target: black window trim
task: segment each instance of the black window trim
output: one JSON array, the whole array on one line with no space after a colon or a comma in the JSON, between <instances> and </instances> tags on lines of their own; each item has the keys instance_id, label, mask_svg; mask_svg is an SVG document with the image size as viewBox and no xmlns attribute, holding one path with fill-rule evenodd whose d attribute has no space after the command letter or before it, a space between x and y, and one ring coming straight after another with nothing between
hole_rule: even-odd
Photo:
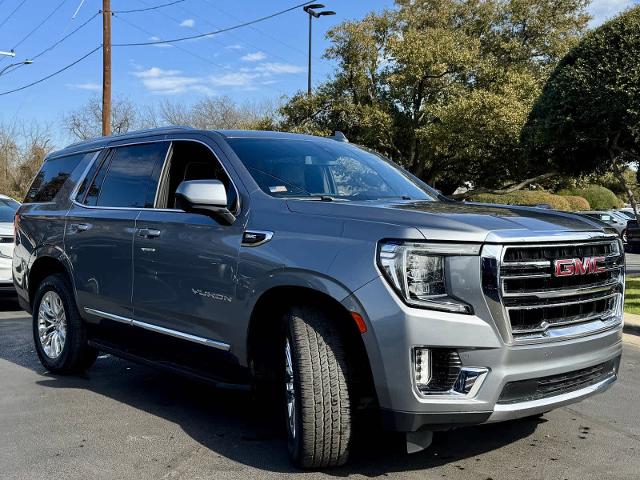
<instances>
[{"instance_id":1,"label":"black window trim","mask_svg":"<svg viewBox=\"0 0 640 480\"><path fill-rule=\"evenodd\" d=\"M90 209L113 210L127 210L131 211L148 210L184 213L184 210L172 208L138 207L91 206L80 203L76 197L81 184L84 180L90 169L100 156L99 153L106 152L107 157L105 161L109 160L109 156L118 148L138 145L169 142L169 147L160 172L164 171L166 163L169 158L169 154L172 150L173 143L178 141L193 142L204 145L210 152L223 169L236 193L236 204L235 213L237 217L242 211L240 193L227 168L214 151L208 144L200 140L191 138L163 138L144 141L138 141L127 143L104 146L98 149L80 178L69 198L74 205L84 208ZM157 199L158 191L161 183L159 179L156 189L155 199Z\"/></svg>"}]
</instances>

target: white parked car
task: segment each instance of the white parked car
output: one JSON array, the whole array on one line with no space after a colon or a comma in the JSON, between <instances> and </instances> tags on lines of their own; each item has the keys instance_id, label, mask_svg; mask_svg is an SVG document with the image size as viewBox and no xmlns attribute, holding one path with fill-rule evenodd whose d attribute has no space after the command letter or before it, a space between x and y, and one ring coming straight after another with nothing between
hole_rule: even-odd
<instances>
[{"instance_id":1,"label":"white parked car","mask_svg":"<svg viewBox=\"0 0 640 480\"><path fill-rule=\"evenodd\" d=\"M14 219L15 213L21 204L10 197L4 195L0 195L0 294L14 292L12 277L12 261L14 246Z\"/></svg>"}]
</instances>

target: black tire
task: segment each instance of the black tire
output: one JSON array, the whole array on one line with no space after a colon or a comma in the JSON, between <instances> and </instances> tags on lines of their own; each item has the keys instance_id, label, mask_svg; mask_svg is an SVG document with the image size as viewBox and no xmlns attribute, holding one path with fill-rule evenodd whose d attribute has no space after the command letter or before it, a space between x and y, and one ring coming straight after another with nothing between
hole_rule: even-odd
<instances>
[{"instance_id":1,"label":"black tire","mask_svg":"<svg viewBox=\"0 0 640 480\"><path fill-rule=\"evenodd\" d=\"M293 463L302 468L323 468L343 465L348 460L352 429L352 422L349 389L350 383L343 339L340 333L322 311L307 307L299 307L291 310L287 316L286 337L290 345L293 368L293 378L296 413L295 417L296 435L292 434L287 415L287 429L289 453Z\"/></svg>"},{"instance_id":2,"label":"black tire","mask_svg":"<svg viewBox=\"0 0 640 480\"><path fill-rule=\"evenodd\" d=\"M71 287L66 277L60 274L55 274L45 278L38 287L35 295L33 307L33 333L36 350L41 363L48 370L54 373L61 374L78 373L88 368L96 361L98 351L87 345L87 337L86 326L79 315ZM51 291L55 292L61 301L66 319L66 337L60 353L55 359L46 354L40 338L38 324L38 317L41 303L46 293Z\"/></svg>"}]
</instances>

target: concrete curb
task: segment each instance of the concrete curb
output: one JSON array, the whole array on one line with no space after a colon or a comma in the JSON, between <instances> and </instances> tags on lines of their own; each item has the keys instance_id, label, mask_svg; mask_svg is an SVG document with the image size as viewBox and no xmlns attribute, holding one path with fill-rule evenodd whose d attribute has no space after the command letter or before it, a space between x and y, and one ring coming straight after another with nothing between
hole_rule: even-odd
<instances>
[{"instance_id":1,"label":"concrete curb","mask_svg":"<svg viewBox=\"0 0 640 480\"><path fill-rule=\"evenodd\" d=\"M626 333L640 336L640 315L628 313L624 312L624 322L625 322L623 331Z\"/></svg>"}]
</instances>

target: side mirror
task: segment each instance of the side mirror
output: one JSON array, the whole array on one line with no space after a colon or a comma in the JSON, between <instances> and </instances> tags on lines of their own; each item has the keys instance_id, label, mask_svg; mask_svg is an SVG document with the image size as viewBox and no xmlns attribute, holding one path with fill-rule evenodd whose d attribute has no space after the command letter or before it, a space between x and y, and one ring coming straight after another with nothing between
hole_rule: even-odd
<instances>
[{"instance_id":1,"label":"side mirror","mask_svg":"<svg viewBox=\"0 0 640 480\"><path fill-rule=\"evenodd\" d=\"M176 206L181 209L187 212L198 213L208 215L220 221L229 225L233 224L237 218L227 209L227 197L226 190L222 182L218 180L191 180L181 182L176 190Z\"/></svg>"}]
</instances>

